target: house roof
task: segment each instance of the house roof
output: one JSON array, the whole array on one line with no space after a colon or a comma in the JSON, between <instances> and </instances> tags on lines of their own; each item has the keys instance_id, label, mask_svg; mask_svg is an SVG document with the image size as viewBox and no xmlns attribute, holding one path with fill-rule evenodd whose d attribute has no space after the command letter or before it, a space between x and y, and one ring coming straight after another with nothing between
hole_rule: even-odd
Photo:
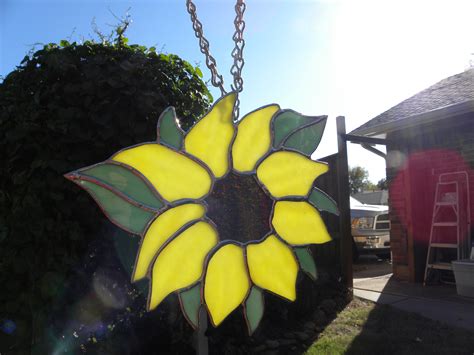
<instances>
[{"instance_id":1,"label":"house roof","mask_svg":"<svg viewBox=\"0 0 474 355\"><path fill-rule=\"evenodd\" d=\"M406 124L413 124L419 119L423 118L424 120L436 117L435 113L443 113L444 117L450 113L454 114L460 109L465 112L474 110L474 68L465 71L442 80L426 89L407 99L372 119L351 132L351 134L360 135L374 135L387 132L387 131L403 127Z\"/></svg>"},{"instance_id":2,"label":"house roof","mask_svg":"<svg viewBox=\"0 0 474 355\"><path fill-rule=\"evenodd\" d=\"M359 201L360 201L365 204L376 205L388 205L388 191L386 190L383 190L379 191L369 191L357 193L352 196Z\"/></svg>"}]
</instances>

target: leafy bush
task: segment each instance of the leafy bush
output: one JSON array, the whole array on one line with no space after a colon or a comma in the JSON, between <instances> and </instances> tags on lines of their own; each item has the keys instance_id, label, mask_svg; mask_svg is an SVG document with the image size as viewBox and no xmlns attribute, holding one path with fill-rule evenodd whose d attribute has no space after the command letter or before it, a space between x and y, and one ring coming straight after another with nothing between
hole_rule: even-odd
<instances>
[{"instance_id":1,"label":"leafy bush","mask_svg":"<svg viewBox=\"0 0 474 355\"><path fill-rule=\"evenodd\" d=\"M103 160L121 148L145 141L153 141L157 119L162 110L171 105L175 107L183 128L187 129L205 110L212 100L199 69L175 55L158 53L154 49L138 45L129 45L121 32L117 41L100 43L89 41L82 43L62 41L58 44L50 43L24 59L19 66L0 83L0 268L0 319L12 319L17 326L16 333L28 345L38 332L50 312L61 307L67 288L91 243L101 237L101 226L109 225L90 198L63 177L64 173ZM0 345L13 341L0 332Z\"/></svg>"}]
</instances>

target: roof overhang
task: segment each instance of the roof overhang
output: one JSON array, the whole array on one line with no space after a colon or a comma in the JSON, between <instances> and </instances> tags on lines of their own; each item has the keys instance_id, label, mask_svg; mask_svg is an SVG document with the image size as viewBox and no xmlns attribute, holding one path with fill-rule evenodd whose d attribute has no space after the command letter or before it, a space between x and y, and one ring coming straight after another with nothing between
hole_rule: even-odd
<instances>
[{"instance_id":1,"label":"roof overhang","mask_svg":"<svg viewBox=\"0 0 474 355\"><path fill-rule=\"evenodd\" d=\"M369 127L356 129L349 134L353 135L366 136L373 137L380 136L390 132L412 127L426 123L471 112L474 112L474 100L469 100L460 103L442 107L431 111L423 112L425 113L409 116L398 120L380 124Z\"/></svg>"}]
</instances>

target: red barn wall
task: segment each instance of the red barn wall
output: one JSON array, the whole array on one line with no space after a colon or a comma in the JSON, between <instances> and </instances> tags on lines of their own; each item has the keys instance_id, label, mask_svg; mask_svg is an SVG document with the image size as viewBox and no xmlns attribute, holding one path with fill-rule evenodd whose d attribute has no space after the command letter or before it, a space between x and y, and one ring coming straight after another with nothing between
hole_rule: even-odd
<instances>
[{"instance_id":1,"label":"red barn wall","mask_svg":"<svg viewBox=\"0 0 474 355\"><path fill-rule=\"evenodd\" d=\"M474 114L471 113L437 121L389 133L387 148L387 179L389 183L389 199L391 226L391 243L394 274L396 278L404 280L422 282L431 226L435 189L439 174L457 171L467 171L469 177L471 221L474 219Z\"/></svg>"}]
</instances>

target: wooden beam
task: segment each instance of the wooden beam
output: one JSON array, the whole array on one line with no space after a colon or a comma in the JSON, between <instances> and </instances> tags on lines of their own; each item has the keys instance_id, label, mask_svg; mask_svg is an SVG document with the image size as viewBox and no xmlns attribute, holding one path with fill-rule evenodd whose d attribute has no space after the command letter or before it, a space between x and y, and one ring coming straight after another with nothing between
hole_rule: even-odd
<instances>
[{"instance_id":1,"label":"wooden beam","mask_svg":"<svg viewBox=\"0 0 474 355\"><path fill-rule=\"evenodd\" d=\"M387 140L382 138L376 138L361 136L352 135L348 134L344 134L343 137L345 141L349 141L353 143L359 143L374 144L385 145L387 144Z\"/></svg>"},{"instance_id":2,"label":"wooden beam","mask_svg":"<svg viewBox=\"0 0 474 355\"><path fill-rule=\"evenodd\" d=\"M351 234L350 205L349 177L348 166L345 121L345 117L340 116L336 118L337 136L338 148L337 171L338 198L340 214L339 218L340 224L340 257L342 277L347 287L352 291L353 285L353 272L352 267L353 249L353 238Z\"/></svg>"},{"instance_id":3,"label":"wooden beam","mask_svg":"<svg viewBox=\"0 0 474 355\"><path fill-rule=\"evenodd\" d=\"M386 154L370 145L365 143L362 143L361 146L365 149L385 159L386 159Z\"/></svg>"}]
</instances>

